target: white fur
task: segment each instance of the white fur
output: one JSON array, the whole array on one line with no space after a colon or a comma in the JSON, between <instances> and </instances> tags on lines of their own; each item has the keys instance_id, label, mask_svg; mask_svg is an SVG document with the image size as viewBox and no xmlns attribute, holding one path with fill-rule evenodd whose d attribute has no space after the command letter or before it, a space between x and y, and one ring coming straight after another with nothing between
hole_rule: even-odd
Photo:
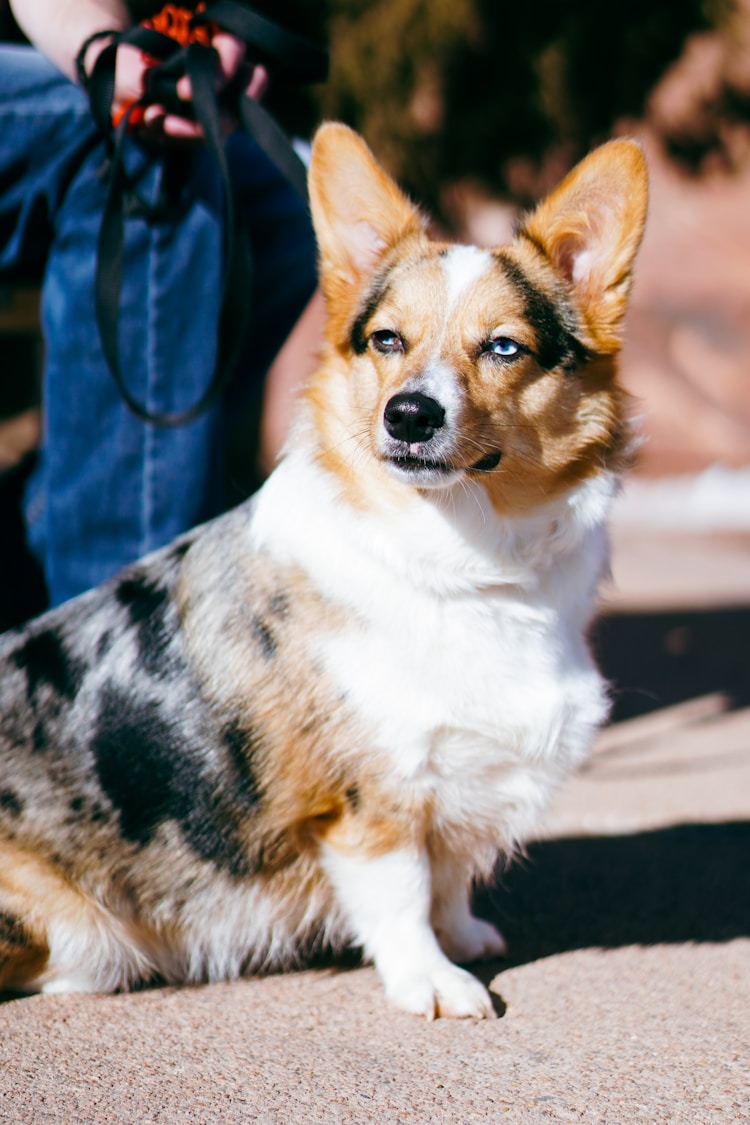
<instances>
[{"instance_id":1,"label":"white fur","mask_svg":"<svg viewBox=\"0 0 750 1125\"><path fill-rule=\"evenodd\" d=\"M450 248L441 260L448 287L449 314L462 294L466 292L479 278L489 271L493 261L492 256L488 251L469 245L457 245Z\"/></svg>"},{"instance_id":2,"label":"white fur","mask_svg":"<svg viewBox=\"0 0 750 1125\"><path fill-rule=\"evenodd\" d=\"M582 638L597 581L608 561L604 521L614 489L614 479L602 475L528 517L501 520L478 484L461 485L442 496L413 494L402 504L362 512L342 503L335 479L300 450L291 454L260 493L249 534L250 545L303 568L324 598L350 612L350 625L320 649L325 666L370 732L370 745L350 748L353 755L375 749L390 762L392 791L432 798L436 827L456 847L456 869L431 872L426 855L392 855L368 862L327 851L324 862L345 913L372 956L394 1003L411 1011L487 1015L489 1000L477 997L477 982L449 966L435 938L436 931L449 954L467 958L500 954L505 944L493 928L471 916L466 889L473 875L490 873L498 851L508 852L528 835L557 785L584 756L607 710L604 688ZM430 926L430 879L435 889Z\"/></svg>"},{"instance_id":3,"label":"white fur","mask_svg":"<svg viewBox=\"0 0 750 1125\"><path fill-rule=\"evenodd\" d=\"M389 998L397 1007L432 1019L437 1015L484 1018L495 1015L486 988L472 976L452 963L441 950L430 922L431 878L427 856L419 852L398 851L366 861L324 846L322 861L349 918L356 938L375 962Z\"/></svg>"},{"instance_id":4,"label":"white fur","mask_svg":"<svg viewBox=\"0 0 750 1125\"><path fill-rule=\"evenodd\" d=\"M413 502L385 513L355 512L338 502L334 481L300 454L292 455L261 492L251 530L252 544L303 568L326 599L352 611L352 624L322 651L327 667L374 734L377 747L392 757L395 774L404 782L430 786L442 783L441 802L448 817L504 825L503 846L524 835L552 785L578 762L606 711L600 680L579 633L606 556L600 523L590 512L601 508L602 483L583 485L574 501L565 498L531 518L502 521L482 499L484 489L455 489L441 505L414 494Z\"/></svg>"}]
</instances>

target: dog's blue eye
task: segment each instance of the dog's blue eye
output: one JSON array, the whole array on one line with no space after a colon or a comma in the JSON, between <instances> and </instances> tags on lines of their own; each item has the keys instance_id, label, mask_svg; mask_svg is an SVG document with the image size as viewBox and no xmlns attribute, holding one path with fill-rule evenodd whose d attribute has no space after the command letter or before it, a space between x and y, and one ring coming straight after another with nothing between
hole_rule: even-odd
<instances>
[{"instance_id":1,"label":"dog's blue eye","mask_svg":"<svg viewBox=\"0 0 750 1125\"><path fill-rule=\"evenodd\" d=\"M525 349L515 341L508 337L500 336L488 341L482 348L482 352L491 356L503 359L513 359L520 355Z\"/></svg>"},{"instance_id":2,"label":"dog's blue eye","mask_svg":"<svg viewBox=\"0 0 750 1125\"><path fill-rule=\"evenodd\" d=\"M405 349L405 345L401 336L393 330L380 330L373 333L370 338L375 350L383 354L388 355L402 353Z\"/></svg>"}]
</instances>

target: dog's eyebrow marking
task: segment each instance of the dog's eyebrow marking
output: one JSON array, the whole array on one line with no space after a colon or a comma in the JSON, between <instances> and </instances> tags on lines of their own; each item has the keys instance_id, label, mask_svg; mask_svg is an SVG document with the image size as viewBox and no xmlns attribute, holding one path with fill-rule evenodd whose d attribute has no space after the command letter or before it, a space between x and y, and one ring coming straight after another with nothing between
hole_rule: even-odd
<instances>
[{"instance_id":1,"label":"dog's eyebrow marking","mask_svg":"<svg viewBox=\"0 0 750 1125\"><path fill-rule=\"evenodd\" d=\"M548 370L561 366L570 371L587 358L586 349L573 333L573 312L569 309L570 325L566 324L558 314L558 310L553 302L533 284L519 264L503 251L496 251L495 255L506 274L524 299L526 316L534 328L538 340L536 352L540 365Z\"/></svg>"},{"instance_id":2,"label":"dog's eyebrow marking","mask_svg":"<svg viewBox=\"0 0 750 1125\"><path fill-rule=\"evenodd\" d=\"M362 355L367 351L368 341L365 331L367 324L387 294L390 288L389 272L382 275L376 276L363 302L352 326L350 337L351 347L356 356Z\"/></svg>"},{"instance_id":3,"label":"dog's eyebrow marking","mask_svg":"<svg viewBox=\"0 0 750 1125\"><path fill-rule=\"evenodd\" d=\"M51 628L34 635L30 636L21 647L11 654L10 658L19 670L24 671L27 677L27 697L31 701L41 685L48 684L59 696L72 701L78 691L82 677L82 670L70 653L66 651L60 635Z\"/></svg>"}]
</instances>

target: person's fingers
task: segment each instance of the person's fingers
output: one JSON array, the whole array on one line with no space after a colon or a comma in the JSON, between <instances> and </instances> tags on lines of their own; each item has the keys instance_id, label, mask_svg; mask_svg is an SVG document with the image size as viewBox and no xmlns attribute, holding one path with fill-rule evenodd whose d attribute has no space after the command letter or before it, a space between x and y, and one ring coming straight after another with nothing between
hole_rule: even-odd
<instances>
[{"instance_id":1,"label":"person's fingers","mask_svg":"<svg viewBox=\"0 0 750 1125\"><path fill-rule=\"evenodd\" d=\"M217 79L217 84L220 89L229 82L235 75L240 66L244 62L246 48L242 40L224 31L217 31L212 40L212 45L217 52L219 59L219 73Z\"/></svg>"},{"instance_id":2,"label":"person's fingers","mask_svg":"<svg viewBox=\"0 0 750 1125\"><path fill-rule=\"evenodd\" d=\"M269 83L269 75L267 69L261 64L256 64L252 68L250 79L245 89L245 93L255 100L261 100L267 90Z\"/></svg>"},{"instance_id":3,"label":"person's fingers","mask_svg":"<svg viewBox=\"0 0 750 1125\"><path fill-rule=\"evenodd\" d=\"M143 126L147 131L152 140L162 134L170 138L182 140L200 140L203 134L199 125L180 116L166 113L164 107L159 105L151 105L144 111Z\"/></svg>"},{"instance_id":4,"label":"person's fingers","mask_svg":"<svg viewBox=\"0 0 750 1125\"><path fill-rule=\"evenodd\" d=\"M249 79L245 87L245 93L255 100L261 100L269 86L269 75L266 67L261 64L247 65ZM178 97L185 101L190 101L192 96L191 84L188 76L184 76L178 81L176 89Z\"/></svg>"},{"instance_id":5,"label":"person's fingers","mask_svg":"<svg viewBox=\"0 0 750 1125\"><path fill-rule=\"evenodd\" d=\"M217 89L221 89L232 79L243 62L245 53L245 44L234 36L226 32L217 32L212 41L212 45L217 52L218 60L216 79ZM191 100L192 94L190 79L186 74L177 83L177 94L180 99L186 101Z\"/></svg>"},{"instance_id":6,"label":"person's fingers","mask_svg":"<svg viewBox=\"0 0 750 1125\"><path fill-rule=\"evenodd\" d=\"M123 44L117 49L115 69L115 85L113 101L113 106L117 108L127 105L136 100L142 95L144 86L144 77L147 67L143 54L138 48L128 44Z\"/></svg>"},{"instance_id":7,"label":"person's fingers","mask_svg":"<svg viewBox=\"0 0 750 1125\"><path fill-rule=\"evenodd\" d=\"M192 99L192 90L189 76L185 75L178 80L176 87L177 96L182 100L188 102Z\"/></svg>"},{"instance_id":8,"label":"person's fingers","mask_svg":"<svg viewBox=\"0 0 750 1125\"><path fill-rule=\"evenodd\" d=\"M244 64L245 46L237 37L220 31L214 37L213 44L217 51L218 62L216 83L219 89L234 77L240 67L244 65L248 76L245 88L245 93L256 100L262 97L268 85L269 77L266 68L260 64ZM133 46L124 43L117 51L113 108L115 112L123 109L142 96L144 89L144 77L148 66L141 51ZM177 114L166 112L163 106L151 105L145 110L142 125L153 138L162 135L181 140L199 140L203 135L200 125ZM176 91L179 98L187 103L191 100L192 92L189 76L185 75L177 83ZM226 127L231 128L232 122L227 120Z\"/></svg>"},{"instance_id":9,"label":"person's fingers","mask_svg":"<svg viewBox=\"0 0 750 1125\"><path fill-rule=\"evenodd\" d=\"M203 129L197 124L177 115L168 114L164 116L162 125L163 131L170 138L186 140L202 140L203 136Z\"/></svg>"}]
</instances>

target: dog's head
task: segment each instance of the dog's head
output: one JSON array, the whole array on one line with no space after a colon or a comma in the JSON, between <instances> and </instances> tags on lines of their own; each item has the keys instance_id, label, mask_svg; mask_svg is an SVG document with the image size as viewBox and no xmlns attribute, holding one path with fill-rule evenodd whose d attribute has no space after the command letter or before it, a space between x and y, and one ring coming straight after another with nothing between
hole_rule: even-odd
<instances>
[{"instance_id":1,"label":"dog's head","mask_svg":"<svg viewBox=\"0 0 750 1125\"><path fill-rule=\"evenodd\" d=\"M629 443L626 397L616 382L616 365L634 258L641 239L647 206L647 173L642 151L634 140L614 140L590 154L524 222L512 243L489 251L431 240L420 214L376 162L363 140L345 126L327 123L316 134L310 172L311 205L320 251L321 281L328 308L326 363L309 392L329 465L344 476L378 465L394 482L421 490L445 490L468 478L482 483L499 513L525 512L602 470L622 468Z\"/></svg>"}]
</instances>

